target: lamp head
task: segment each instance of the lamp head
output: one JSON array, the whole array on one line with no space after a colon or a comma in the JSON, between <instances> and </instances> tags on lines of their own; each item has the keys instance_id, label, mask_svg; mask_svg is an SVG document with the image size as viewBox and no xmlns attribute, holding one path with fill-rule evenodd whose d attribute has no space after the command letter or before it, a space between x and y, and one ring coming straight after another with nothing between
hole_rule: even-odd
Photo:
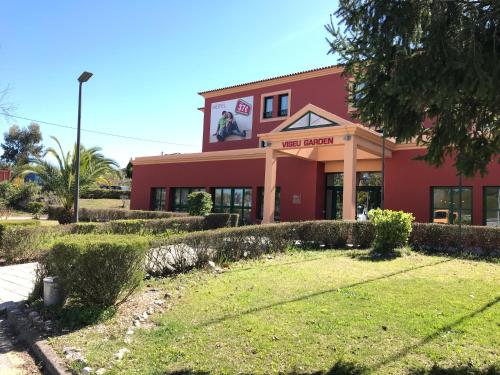
<instances>
[{"instance_id":1,"label":"lamp head","mask_svg":"<svg viewBox=\"0 0 500 375\"><path fill-rule=\"evenodd\" d=\"M84 71L77 80L81 83L87 82L93 75L92 73Z\"/></svg>"}]
</instances>

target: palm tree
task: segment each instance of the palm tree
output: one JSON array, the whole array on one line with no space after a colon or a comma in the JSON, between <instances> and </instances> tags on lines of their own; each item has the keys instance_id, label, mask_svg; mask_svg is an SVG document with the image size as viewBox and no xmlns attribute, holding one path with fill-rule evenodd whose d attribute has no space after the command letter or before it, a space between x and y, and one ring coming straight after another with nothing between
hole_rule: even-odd
<instances>
[{"instance_id":1,"label":"palm tree","mask_svg":"<svg viewBox=\"0 0 500 375\"><path fill-rule=\"evenodd\" d=\"M70 215L73 206L76 175L76 144L72 152L65 153L59 141L56 137L51 137L57 144L57 149L51 148L46 149L43 157L32 160L30 164L25 165L21 169L21 174L35 173L39 176L43 191L53 192L68 215ZM93 185L100 182L104 182L104 176L113 173L119 173L117 162L109 158L104 157L99 147L94 147L87 149L81 145L80 150L80 192L83 193ZM54 158L57 163L50 162L50 158Z\"/></svg>"}]
</instances>

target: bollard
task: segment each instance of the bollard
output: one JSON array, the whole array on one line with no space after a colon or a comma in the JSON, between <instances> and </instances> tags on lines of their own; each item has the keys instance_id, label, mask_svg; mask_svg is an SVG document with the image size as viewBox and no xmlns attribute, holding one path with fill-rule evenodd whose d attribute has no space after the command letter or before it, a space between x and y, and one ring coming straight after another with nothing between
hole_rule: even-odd
<instances>
[{"instance_id":1,"label":"bollard","mask_svg":"<svg viewBox=\"0 0 500 375\"><path fill-rule=\"evenodd\" d=\"M51 277L45 277L43 280L43 295L44 305L47 306L57 305L61 304L62 300L62 293L59 281L59 277L55 276Z\"/></svg>"}]
</instances>

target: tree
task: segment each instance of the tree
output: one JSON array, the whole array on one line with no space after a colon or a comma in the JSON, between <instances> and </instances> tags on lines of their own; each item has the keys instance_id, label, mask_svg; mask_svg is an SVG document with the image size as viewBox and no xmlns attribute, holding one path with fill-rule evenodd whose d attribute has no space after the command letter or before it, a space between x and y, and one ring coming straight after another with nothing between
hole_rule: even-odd
<instances>
[{"instance_id":1,"label":"tree","mask_svg":"<svg viewBox=\"0 0 500 375\"><path fill-rule=\"evenodd\" d=\"M341 64L345 65L344 73L353 81L350 91L352 103L357 109L356 117L363 123L382 129L387 137L395 137L397 142L405 142L417 139L418 143L427 147L427 152L422 158L432 165L441 166L446 157L453 156L458 172L466 176L472 176L477 172L486 173L488 163L495 159L500 162L500 5L496 0L457 1L427 0L401 1L340 0L339 7L335 14L340 20L340 24L346 27L342 30L334 26L332 17L326 28L331 37L328 41L331 53L338 53Z\"/></svg>"},{"instance_id":2,"label":"tree","mask_svg":"<svg viewBox=\"0 0 500 375\"><path fill-rule=\"evenodd\" d=\"M34 158L40 157L43 151L43 146L41 145L42 137L39 125L35 123L31 123L27 128L21 128L16 125L11 126L8 132L4 133L4 143L1 144L3 151L1 158L5 163L12 165L24 165L30 160Z\"/></svg>"},{"instance_id":3,"label":"tree","mask_svg":"<svg viewBox=\"0 0 500 375\"><path fill-rule=\"evenodd\" d=\"M74 201L73 193L74 195L76 176L76 144L71 152L64 152L58 139L54 137L50 137L57 143L57 149L52 148L48 148L42 157L37 158L22 168L24 174L32 172L36 173L40 178L40 182L44 191L53 192L62 205L68 217L70 216ZM111 159L107 158L101 153L101 149L97 147L87 149L81 145L80 152L80 192L83 193L95 184L99 182L104 176L111 172L115 172L118 166L117 162ZM46 158L49 157L54 158L58 163L54 164Z\"/></svg>"}]
</instances>

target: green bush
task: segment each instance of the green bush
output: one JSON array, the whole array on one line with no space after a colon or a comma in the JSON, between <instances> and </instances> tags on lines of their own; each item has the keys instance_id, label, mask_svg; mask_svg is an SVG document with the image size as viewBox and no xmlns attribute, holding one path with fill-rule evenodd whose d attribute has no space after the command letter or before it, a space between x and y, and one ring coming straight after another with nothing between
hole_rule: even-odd
<instances>
[{"instance_id":1,"label":"green bush","mask_svg":"<svg viewBox=\"0 0 500 375\"><path fill-rule=\"evenodd\" d=\"M25 210L28 204L39 196L40 192L40 188L37 184L33 183L23 183L17 184L10 181L4 181L0 183L0 198L4 200L10 208L17 209Z\"/></svg>"},{"instance_id":2,"label":"green bush","mask_svg":"<svg viewBox=\"0 0 500 375\"><path fill-rule=\"evenodd\" d=\"M149 211L117 209L97 209L79 208L79 220L83 222L106 222L114 220L150 219L154 219L178 217L185 217L189 215L187 213L179 212ZM48 206L48 214L49 220L57 220L61 223L67 223L71 222L71 212L68 213L62 206ZM69 217L70 221L66 221Z\"/></svg>"},{"instance_id":3,"label":"green bush","mask_svg":"<svg viewBox=\"0 0 500 375\"><path fill-rule=\"evenodd\" d=\"M40 226L40 221L36 220L10 221L2 221L0 225L0 258L9 263L39 259L48 251L52 243L59 238L70 234L87 235L95 235L100 234L104 235L113 234L119 235L168 236L178 233L204 230L209 227L215 229L232 223L232 214L217 214L218 221L212 220L212 213L204 217L180 217L165 219L153 219L121 220L106 222L87 222L67 225L47 226Z\"/></svg>"},{"instance_id":4,"label":"green bush","mask_svg":"<svg viewBox=\"0 0 500 375\"><path fill-rule=\"evenodd\" d=\"M239 214L219 213L212 213L205 216L204 219L203 229L206 230L221 228L228 227L234 227L238 226L239 218Z\"/></svg>"},{"instance_id":5,"label":"green bush","mask_svg":"<svg viewBox=\"0 0 500 375\"><path fill-rule=\"evenodd\" d=\"M11 225L7 226L3 229L0 244L0 257L4 259L8 264L36 260L40 258L43 254L47 252L53 240L60 237L65 234L69 233L67 226L58 226L54 227L44 226L40 226L38 220L33 220L34 225Z\"/></svg>"},{"instance_id":6,"label":"green bush","mask_svg":"<svg viewBox=\"0 0 500 375\"><path fill-rule=\"evenodd\" d=\"M458 225L423 223L414 223L412 232L409 239L410 246L416 250L435 253L440 252L451 254L455 254L472 255L482 257L500 257L500 228L496 227L474 226L462 226L460 236Z\"/></svg>"},{"instance_id":7,"label":"green bush","mask_svg":"<svg viewBox=\"0 0 500 375\"><path fill-rule=\"evenodd\" d=\"M368 221L353 221L349 223L351 227L350 236L350 242L356 247L362 248L366 248L370 247L373 242L375 238L375 228L372 222Z\"/></svg>"},{"instance_id":8,"label":"green bush","mask_svg":"<svg viewBox=\"0 0 500 375\"><path fill-rule=\"evenodd\" d=\"M23 226L21 227L30 226L38 226L40 225L40 221L36 220L4 220L0 221L0 244L1 244L3 240L3 236L6 229L12 227L18 227Z\"/></svg>"},{"instance_id":9,"label":"green bush","mask_svg":"<svg viewBox=\"0 0 500 375\"><path fill-rule=\"evenodd\" d=\"M33 201L33 202L28 203L26 207L27 211L32 214L35 218L38 218L40 214L41 214L45 207L45 204L42 202L37 201Z\"/></svg>"},{"instance_id":10,"label":"green bush","mask_svg":"<svg viewBox=\"0 0 500 375\"><path fill-rule=\"evenodd\" d=\"M80 198L85 199L121 199L125 196L125 199L130 199L130 191L121 190L103 189L89 189L81 193Z\"/></svg>"},{"instance_id":11,"label":"green bush","mask_svg":"<svg viewBox=\"0 0 500 375\"><path fill-rule=\"evenodd\" d=\"M187 200L188 209L189 215L194 216L202 216L206 215L211 212L213 204L211 194L206 192L200 192L193 192L188 195Z\"/></svg>"},{"instance_id":12,"label":"green bush","mask_svg":"<svg viewBox=\"0 0 500 375\"><path fill-rule=\"evenodd\" d=\"M48 219L51 220L56 220L61 224L68 224L72 222L73 220L73 212L72 210L68 210L61 206L55 206L49 205L47 208Z\"/></svg>"},{"instance_id":13,"label":"green bush","mask_svg":"<svg viewBox=\"0 0 500 375\"><path fill-rule=\"evenodd\" d=\"M49 275L59 275L66 296L85 305L111 306L126 299L144 278L144 268L146 253L149 247L148 240L137 236L104 236L73 236L62 239L54 244L51 250L44 259L44 267Z\"/></svg>"},{"instance_id":14,"label":"green bush","mask_svg":"<svg viewBox=\"0 0 500 375\"><path fill-rule=\"evenodd\" d=\"M414 217L412 214L401 211L383 210L378 208L368 212L369 218L374 225L375 237L373 244L373 250L382 253L390 253L395 249L403 246L407 244L409 236L412 230L412 222L414 221Z\"/></svg>"}]
</instances>

